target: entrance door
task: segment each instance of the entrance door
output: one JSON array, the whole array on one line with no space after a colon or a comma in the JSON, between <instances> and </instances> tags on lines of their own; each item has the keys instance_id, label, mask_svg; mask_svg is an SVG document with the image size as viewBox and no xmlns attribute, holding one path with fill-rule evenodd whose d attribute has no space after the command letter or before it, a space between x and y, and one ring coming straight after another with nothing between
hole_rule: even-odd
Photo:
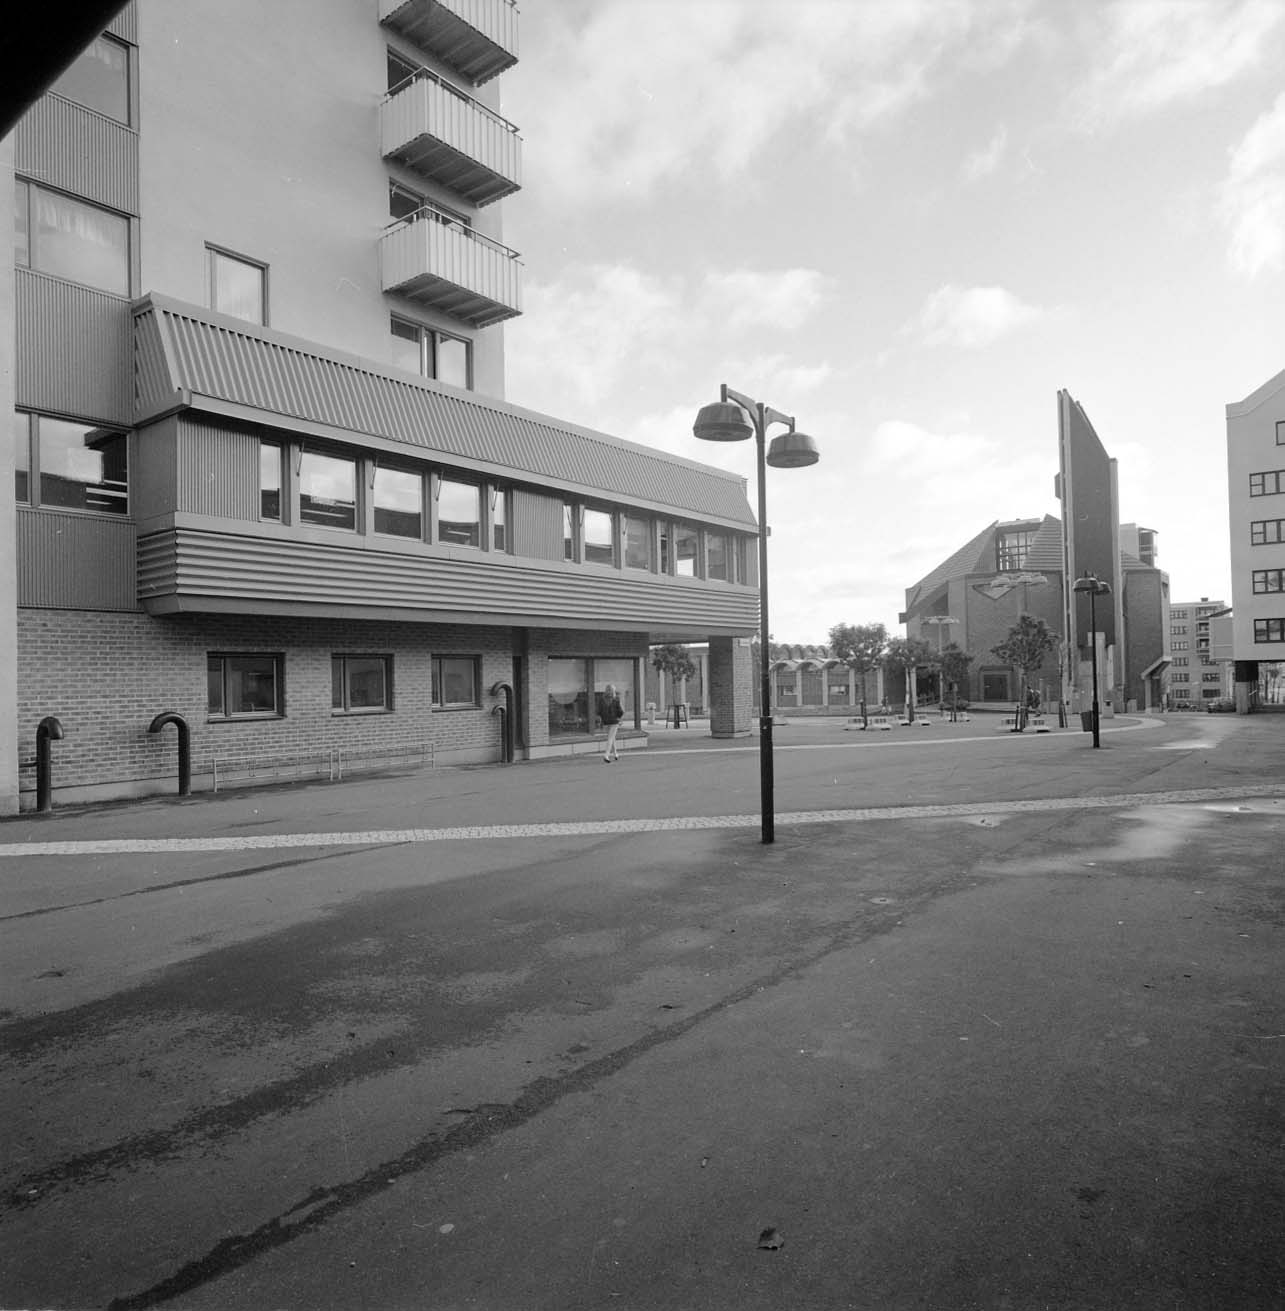
<instances>
[{"instance_id":1,"label":"entrance door","mask_svg":"<svg viewBox=\"0 0 1285 1311\"><path fill-rule=\"evenodd\" d=\"M982 696L984 701L998 701L1002 702L1010 700L1008 672L983 672L981 676L982 684Z\"/></svg>"}]
</instances>

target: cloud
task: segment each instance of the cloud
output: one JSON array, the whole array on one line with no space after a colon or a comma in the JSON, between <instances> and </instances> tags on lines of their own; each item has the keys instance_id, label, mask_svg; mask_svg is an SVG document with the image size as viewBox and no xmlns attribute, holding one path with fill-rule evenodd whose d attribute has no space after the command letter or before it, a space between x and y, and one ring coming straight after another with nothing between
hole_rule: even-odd
<instances>
[{"instance_id":1,"label":"cloud","mask_svg":"<svg viewBox=\"0 0 1285 1311\"><path fill-rule=\"evenodd\" d=\"M1044 317L1046 311L1026 304L1002 287L961 288L953 284L946 284L930 295L916 318L902 332L918 338L924 345L951 345L969 348L985 347L1007 334Z\"/></svg>"},{"instance_id":2,"label":"cloud","mask_svg":"<svg viewBox=\"0 0 1285 1311\"><path fill-rule=\"evenodd\" d=\"M855 135L883 127L984 57L1016 53L1030 0L978 4L973 0L899 0L895 5L814 0L789 6L733 0L639 4L634 0L599 0L590 6L567 2L541 7L539 22L524 29L525 59L506 79L505 109L523 128L529 170L553 203L607 204L623 196L642 197L663 183L698 174L703 185L740 178L765 147L796 127L800 148L848 146Z\"/></svg>"},{"instance_id":3,"label":"cloud","mask_svg":"<svg viewBox=\"0 0 1285 1311\"><path fill-rule=\"evenodd\" d=\"M1121 0L1106 11L1100 31L1088 33L1089 47L1106 53L1101 67L1072 99L1072 115L1083 128L1093 129L1127 118L1145 115L1202 96L1239 78L1262 60L1269 35L1285 21L1285 7L1276 0L1182 0Z\"/></svg>"},{"instance_id":4,"label":"cloud","mask_svg":"<svg viewBox=\"0 0 1285 1311\"><path fill-rule=\"evenodd\" d=\"M964 181L971 183L993 174L998 168L1007 148L1007 129L1001 126L985 147L967 155L961 166L961 173Z\"/></svg>"},{"instance_id":5,"label":"cloud","mask_svg":"<svg viewBox=\"0 0 1285 1311\"><path fill-rule=\"evenodd\" d=\"M1220 189L1217 208L1230 237L1228 260L1234 271L1249 278L1264 272L1280 272L1285 266L1285 92L1280 94L1271 109L1260 116L1232 153L1228 173Z\"/></svg>"},{"instance_id":6,"label":"cloud","mask_svg":"<svg viewBox=\"0 0 1285 1311\"><path fill-rule=\"evenodd\" d=\"M817 270L796 268L778 272L739 270L707 273L704 286L716 312L721 309L732 327L741 329L757 326L793 327L803 321L808 313L822 303L829 292L829 281Z\"/></svg>"}]
</instances>

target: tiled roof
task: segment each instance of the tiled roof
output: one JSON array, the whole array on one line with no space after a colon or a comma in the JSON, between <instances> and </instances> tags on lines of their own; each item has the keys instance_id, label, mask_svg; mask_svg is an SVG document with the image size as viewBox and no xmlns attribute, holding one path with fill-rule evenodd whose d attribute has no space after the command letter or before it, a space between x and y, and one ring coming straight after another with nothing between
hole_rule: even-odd
<instances>
[{"instance_id":1,"label":"tiled roof","mask_svg":"<svg viewBox=\"0 0 1285 1311\"><path fill-rule=\"evenodd\" d=\"M742 477L500 402L381 367L369 361L153 294L135 304L136 417L139 422L183 406L235 415L257 423L315 433L348 443L371 437L417 449L424 455L569 491L649 508L683 511L706 521L753 529L755 522Z\"/></svg>"}]
</instances>

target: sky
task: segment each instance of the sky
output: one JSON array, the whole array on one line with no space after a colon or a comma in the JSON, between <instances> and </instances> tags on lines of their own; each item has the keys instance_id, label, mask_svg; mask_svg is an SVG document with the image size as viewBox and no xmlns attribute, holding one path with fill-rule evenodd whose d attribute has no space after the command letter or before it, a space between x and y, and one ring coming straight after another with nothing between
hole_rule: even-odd
<instances>
[{"instance_id":1,"label":"sky","mask_svg":"<svg viewBox=\"0 0 1285 1311\"><path fill-rule=\"evenodd\" d=\"M1173 600L1230 599L1225 411L1285 368L1285 0L627 0L522 0L519 64L501 78L502 110L524 137L524 189L505 203L505 242L522 254L524 316L505 325L508 400L542 413L742 474L755 504L753 445L697 442L691 423L724 383L793 417L821 448L817 466L767 472L771 636L778 642L821 644L834 624L883 622L895 633L906 590L992 521L1057 514L1057 390L1081 403L1118 468L1121 519L1153 529Z\"/></svg>"}]
</instances>

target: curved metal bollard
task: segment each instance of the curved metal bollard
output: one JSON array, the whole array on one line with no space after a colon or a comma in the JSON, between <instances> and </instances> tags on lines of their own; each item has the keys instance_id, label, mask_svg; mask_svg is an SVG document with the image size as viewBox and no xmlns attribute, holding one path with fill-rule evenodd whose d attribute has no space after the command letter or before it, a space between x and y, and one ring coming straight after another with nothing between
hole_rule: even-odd
<instances>
[{"instance_id":1,"label":"curved metal bollard","mask_svg":"<svg viewBox=\"0 0 1285 1311\"><path fill-rule=\"evenodd\" d=\"M64 739L64 731L59 719L54 716L46 716L39 722L36 732L36 783L37 811L46 813L52 809L52 794L51 741Z\"/></svg>"},{"instance_id":2,"label":"curved metal bollard","mask_svg":"<svg viewBox=\"0 0 1285 1311\"><path fill-rule=\"evenodd\" d=\"M149 725L148 733L158 733L168 724L173 723L176 727L178 735L178 761L179 771L178 796L188 796L191 792L190 729L184 717L177 712L167 711L156 715Z\"/></svg>"},{"instance_id":3,"label":"curved metal bollard","mask_svg":"<svg viewBox=\"0 0 1285 1311\"><path fill-rule=\"evenodd\" d=\"M495 712L501 714L502 763L509 764L514 761L514 691L510 684L498 681L490 689L490 695L497 696L503 693L505 698L505 706L495 708Z\"/></svg>"}]
</instances>

